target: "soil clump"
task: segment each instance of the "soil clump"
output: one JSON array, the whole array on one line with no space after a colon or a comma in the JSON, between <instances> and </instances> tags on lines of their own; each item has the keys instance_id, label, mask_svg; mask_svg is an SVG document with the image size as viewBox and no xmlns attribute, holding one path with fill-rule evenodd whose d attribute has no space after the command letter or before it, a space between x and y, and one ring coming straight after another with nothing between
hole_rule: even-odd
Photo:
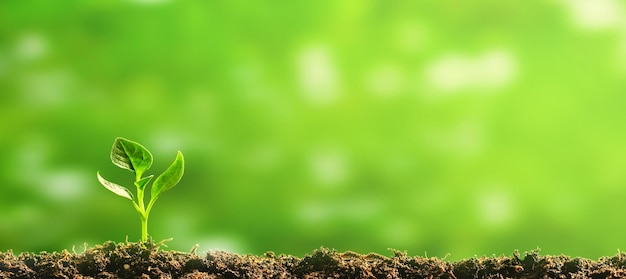
<instances>
[{"instance_id":1,"label":"soil clump","mask_svg":"<svg viewBox=\"0 0 626 279\"><path fill-rule=\"evenodd\" d=\"M159 245L149 242L143 245L139 243L121 243L107 242L93 248L87 249L82 253L59 252L23 253L16 256L10 251L0 253L0 278L30 279L35 278L94 278L103 279L126 278L159 279L168 278L203 279L226 278L382 278L386 279L401 278L447 278L451 279L498 278L561 278L565 279L604 278L626 278L626 252L610 257L603 257L596 261L582 258L571 258L567 256L540 256L537 251L527 252L522 258L517 251L510 256L472 258L456 262L449 262L437 258L409 257L406 253L395 251L393 257L387 257L373 253L365 255L352 252L342 252L321 248L302 258L286 255L279 255L269 252L261 256L243 255L221 251L208 252L204 257L196 254L161 250Z\"/></svg>"}]
</instances>

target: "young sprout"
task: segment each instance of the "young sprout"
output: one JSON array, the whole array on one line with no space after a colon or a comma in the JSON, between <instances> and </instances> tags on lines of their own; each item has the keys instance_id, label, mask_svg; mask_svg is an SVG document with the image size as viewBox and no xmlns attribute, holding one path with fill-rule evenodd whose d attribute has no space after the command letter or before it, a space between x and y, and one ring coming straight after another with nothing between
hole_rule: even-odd
<instances>
[{"instance_id":1,"label":"young sprout","mask_svg":"<svg viewBox=\"0 0 626 279\"><path fill-rule=\"evenodd\" d=\"M155 179L151 187L150 200L146 208L144 201L144 191L154 175L143 177L144 172L151 167L153 159L152 155L145 147L138 143L121 137L117 137L113 145L110 156L113 163L117 166L135 173L135 180L134 184L137 190L137 199L135 200L132 193L125 187L109 181L105 179L97 171L97 177L99 181L105 188L118 195L132 201L133 205L140 216L141 226L141 241L145 243L148 239L148 232L147 227L149 214L155 202L161 193L174 187L180 180L184 172L184 159L182 153L178 151L174 162L160 175Z\"/></svg>"}]
</instances>

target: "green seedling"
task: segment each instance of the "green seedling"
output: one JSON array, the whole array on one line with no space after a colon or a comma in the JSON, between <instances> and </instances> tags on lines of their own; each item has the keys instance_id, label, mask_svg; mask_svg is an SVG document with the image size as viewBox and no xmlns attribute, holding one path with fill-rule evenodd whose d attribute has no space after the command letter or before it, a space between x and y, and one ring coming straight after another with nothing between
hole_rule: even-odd
<instances>
[{"instance_id":1,"label":"green seedling","mask_svg":"<svg viewBox=\"0 0 626 279\"><path fill-rule=\"evenodd\" d=\"M144 201L144 191L154 176L155 175L143 176L145 172L152 166L153 159L152 155L145 147L138 143L124 138L119 137L115 139L110 155L111 161L118 167L134 172L135 176L135 180L134 184L137 190L137 199L135 200L132 193L125 187L109 181L105 179L97 171L97 177L99 181L105 188L118 195L132 201L133 205L140 216L141 224L141 240L144 244L148 239L148 231L147 227L149 214L155 202L161 193L172 188L177 185L184 173L184 159L182 153L178 151L174 162L160 175L155 179L151 187L150 200L146 208Z\"/></svg>"}]
</instances>

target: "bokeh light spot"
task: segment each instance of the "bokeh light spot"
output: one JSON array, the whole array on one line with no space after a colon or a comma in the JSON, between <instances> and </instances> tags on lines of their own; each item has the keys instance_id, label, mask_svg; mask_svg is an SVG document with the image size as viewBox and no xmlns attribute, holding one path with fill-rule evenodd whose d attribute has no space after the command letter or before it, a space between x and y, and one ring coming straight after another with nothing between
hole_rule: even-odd
<instances>
[{"instance_id":1,"label":"bokeh light spot","mask_svg":"<svg viewBox=\"0 0 626 279\"><path fill-rule=\"evenodd\" d=\"M569 10L573 21L578 27L588 30L597 30L615 27L622 27L625 23L623 2L616 0L564 0L563 2Z\"/></svg>"},{"instance_id":2,"label":"bokeh light spot","mask_svg":"<svg viewBox=\"0 0 626 279\"><path fill-rule=\"evenodd\" d=\"M335 149L321 149L319 150L315 150L310 156L309 162L313 178L322 186L336 186L345 181L348 174L348 165L347 159L343 153Z\"/></svg>"},{"instance_id":3,"label":"bokeh light spot","mask_svg":"<svg viewBox=\"0 0 626 279\"><path fill-rule=\"evenodd\" d=\"M512 194L509 188L499 187L497 188L487 187L487 189L478 192L476 198L476 204L480 220L486 225L492 227L501 227L511 222L514 216L514 212L513 209L515 208L514 201Z\"/></svg>"},{"instance_id":4,"label":"bokeh light spot","mask_svg":"<svg viewBox=\"0 0 626 279\"><path fill-rule=\"evenodd\" d=\"M39 185L45 185L44 191L47 193L46 197L57 200L73 200L84 195L86 191L85 185L90 185L93 177L86 175L86 173L80 170L68 169L69 170L58 171L45 175Z\"/></svg>"},{"instance_id":5,"label":"bokeh light spot","mask_svg":"<svg viewBox=\"0 0 626 279\"><path fill-rule=\"evenodd\" d=\"M62 69L58 69L39 73L34 73L28 76L25 76L22 82L23 91L25 94L23 95L24 101L27 105L36 107L49 106L58 106L70 101L71 101L69 91L74 81L71 73Z\"/></svg>"},{"instance_id":6,"label":"bokeh light spot","mask_svg":"<svg viewBox=\"0 0 626 279\"><path fill-rule=\"evenodd\" d=\"M29 62L37 60L41 58L47 54L48 50L48 45L47 41L42 34L35 32L26 32L21 35L17 42L16 49L16 57L23 61Z\"/></svg>"},{"instance_id":7,"label":"bokeh light spot","mask_svg":"<svg viewBox=\"0 0 626 279\"><path fill-rule=\"evenodd\" d=\"M302 49L297 59L299 75L300 86L307 100L312 104L319 105L323 105L331 103L338 99L338 93L339 80L334 62L328 47L324 45L311 45Z\"/></svg>"},{"instance_id":8,"label":"bokeh light spot","mask_svg":"<svg viewBox=\"0 0 626 279\"><path fill-rule=\"evenodd\" d=\"M472 56L455 53L448 53L435 60L431 65L427 67L425 75L429 87L436 92L439 97L453 96L462 92L473 91L482 94L493 92L504 87L512 82L516 76L517 72L517 67L514 56L508 50L502 49L494 49L485 52L477 56Z\"/></svg>"}]
</instances>

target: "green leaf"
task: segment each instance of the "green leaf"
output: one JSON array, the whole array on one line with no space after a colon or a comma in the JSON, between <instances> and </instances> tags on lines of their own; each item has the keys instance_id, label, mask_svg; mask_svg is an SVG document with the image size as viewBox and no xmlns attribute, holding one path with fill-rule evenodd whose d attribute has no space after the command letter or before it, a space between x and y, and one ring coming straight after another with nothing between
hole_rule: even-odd
<instances>
[{"instance_id":1,"label":"green leaf","mask_svg":"<svg viewBox=\"0 0 626 279\"><path fill-rule=\"evenodd\" d=\"M97 172L97 176L100 183L106 188L112 192L120 196L128 199L132 201L133 199L132 193L126 188L122 186L109 181L105 179L101 176L99 172Z\"/></svg>"},{"instance_id":2,"label":"green leaf","mask_svg":"<svg viewBox=\"0 0 626 279\"><path fill-rule=\"evenodd\" d=\"M121 168L130 170L136 173L139 178L145 171L151 167L153 159L152 155L145 147L138 143L124 138L118 137L115 141L111 151L111 159L114 164Z\"/></svg>"},{"instance_id":3,"label":"green leaf","mask_svg":"<svg viewBox=\"0 0 626 279\"><path fill-rule=\"evenodd\" d=\"M155 175L152 175L145 177L141 179L140 180L135 182L135 186L141 191L143 191L144 190L146 186L154 176Z\"/></svg>"},{"instance_id":4,"label":"green leaf","mask_svg":"<svg viewBox=\"0 0 626 279\"><path fill-rule=\"evenodd\" d=\"M167 170L156 178L152 186L151 193L151 199L154 200L163 192L172 188L178 183L183 175L184 171L184 158L181 152L178 151L176 158L173 163L169 166Z\"/></svg>"}]
</instances>

